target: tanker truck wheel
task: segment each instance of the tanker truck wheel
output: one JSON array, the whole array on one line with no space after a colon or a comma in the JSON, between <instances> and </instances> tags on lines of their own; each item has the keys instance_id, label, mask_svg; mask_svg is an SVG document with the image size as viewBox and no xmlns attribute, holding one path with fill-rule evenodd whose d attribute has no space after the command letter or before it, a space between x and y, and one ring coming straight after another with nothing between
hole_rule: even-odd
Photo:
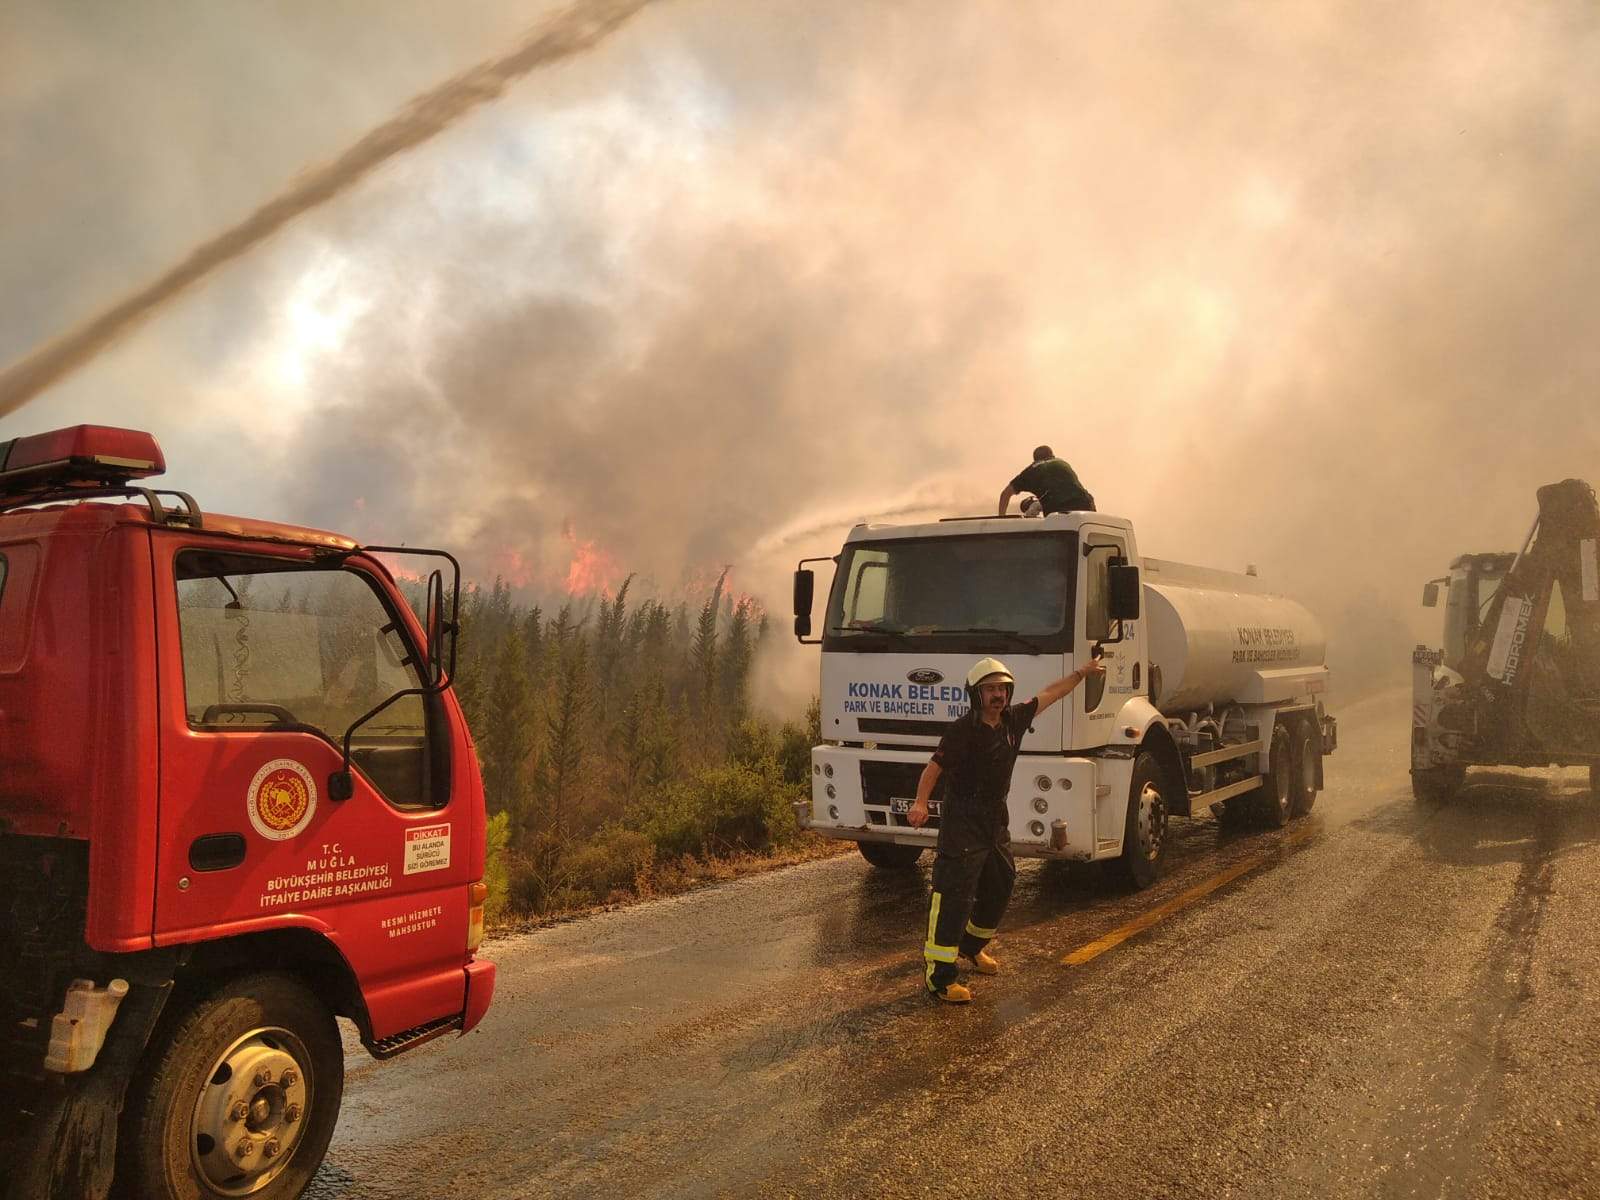
<instances>
[{"instance_id":1,"label":"tanker truck wheel","mask_svg":"<svg viewBox=\"0 0 1600 1200\"><path fill-rule=\"evenodd\" d=\"M1158 879L1164 865L1168 842L1168 807L1161 791L1164 780L1160 762L1153 753L1146 751L1139 754L1134 765L1125 825L1122 854L1115 862L1115 872L1135 888L1146 888Z\"/></svg>"},{"instance_id":2,"label":"tanker truck wheel","mask_svg":"<svg viewBox=\"0 0 1600 1200\"><path fill-rule=\"evenodd\" d=\"M320 1165L334 1129L342 1096L343 1052L335 1021L324 1004L296 980L277 974L258 974L233 980L180 1010L163 1027L130 1087L119 1144L119 1180L126 1194L152 1200L212 1200L249 1195L254 1200L290 1200L301 1195Z\"/></svg>"},{"instance_id":3,"label":"tanker truck wheel","mask_svg":"<svg viewBox=\"0 0 1600 1200\"><path fill-rule=\"evenodd\" d=\"M1255 813L1261 823L1271 828L1282 828L1287 824L1293 814L1295 772L1293 758L1293 746L1289 728L1279 723L1274 729L1270 745L1269 768L1262 786L1253 793Z\"/></svg>"},{"instance_id":4,"label":"tanker truck wheel","mask_svg":"<svg viewBox=\"0 0 1600 1200\"><path fill-rule=\"evenodd\" d=\"M906 869L915 865L921 857L922 851L921 847L889 843L860 841L856 844L864 860L873 866L882 869Z\"/></svg>"},{"instance_id":5,"label":"tanker truck wheel","mask_svg":"<svg viewBox=\"0 0 1600 1200\"><path fill-rule=\"evenodd\" d=\"M1301 721L1292 737L1293 753L1291 764L1291 815L1295 817L1303 816L1311 811L1317 797L1317 776L1321 750L1321 740L1318 732L1310 721Z\"/></svg>"}]
</instances>

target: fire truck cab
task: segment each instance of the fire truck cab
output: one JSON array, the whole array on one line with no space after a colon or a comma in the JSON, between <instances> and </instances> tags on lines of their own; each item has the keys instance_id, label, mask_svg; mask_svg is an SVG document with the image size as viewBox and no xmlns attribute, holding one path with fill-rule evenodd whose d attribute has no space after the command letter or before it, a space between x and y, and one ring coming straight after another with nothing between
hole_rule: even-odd
<instances>
[{"instance_id":1,"label":"fire truck cab","mask_svg":"<svg viewBox=\"0 0 1600 1200\"><path fill-rule=\"evenodd\" d=\"M103 1196L114 1180L136 1197L298 1196L317 1170L334 1128L343 1086L343 1052L335 1017L349 1018L369 1051L381 1059L480 1021L493 994L494 966L475 957L482 933L485 812L474 748L450 683L460 567L444 552L372 547L321 531L202 512L192 497L139 484L165 468L156 439L140 431L81 426L0 443L0 1029L0 1089L24 1119L0 1137L0 1173L15 1196ZM445 567L417 588L421 620L384 560L402 553Z\"/></svg>"}]
</instances>

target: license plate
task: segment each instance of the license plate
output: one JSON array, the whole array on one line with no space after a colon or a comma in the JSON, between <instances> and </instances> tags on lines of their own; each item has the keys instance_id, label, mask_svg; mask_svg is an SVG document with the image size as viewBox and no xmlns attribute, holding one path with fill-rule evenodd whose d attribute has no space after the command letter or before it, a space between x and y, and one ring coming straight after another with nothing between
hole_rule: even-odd
<instances>
[{"instance_id":1,"label":"license plate","mask_svg":"<svg viewBox=\"0 0 1600 1200\"><path fill-rule=\"evenodd\" d=\"M914 799L908 798L890 798L890 812L897 814L907 814L915 804ZM936 816L940 814L941 800L930 800L929 805L930 815Z\"/></svg>"}]
</instances>

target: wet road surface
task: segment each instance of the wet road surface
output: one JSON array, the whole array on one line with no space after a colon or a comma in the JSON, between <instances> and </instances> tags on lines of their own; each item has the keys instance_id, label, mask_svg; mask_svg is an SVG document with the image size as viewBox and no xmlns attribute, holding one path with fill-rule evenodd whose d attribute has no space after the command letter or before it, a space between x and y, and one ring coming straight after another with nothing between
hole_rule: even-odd
<instances>
[{"instance_id":1,"label":"wet road surface","mask_svg":"<svg viewBox=\"0 0 1600 1200\"><path fill-rule=\"evenodd\" d=\"M995 949L1004 973L974 981L974 1004L945 1008L922 995L920 954L931 856L914 872L875 872L852 854L491 943L500 974L495 1004L480 1030L378 1065L353 1048L341 1126L309 1196L322 1200L389 1197L1022 1196L1061 1194L1136 1196L1600 1197L1600 807L1580 772L1485 771L1448 807L1415 804L1406 779L1409 697L1396 692L1341 711L1341 743L1313 815L1281 832L1222 833L1213 821L1179 822L1168 875L1152 890L1129 894L1094 872L1026 862ZM1155 923L1076 966L1062 958L1161 908Z\"/></svg>"}]
</instances>

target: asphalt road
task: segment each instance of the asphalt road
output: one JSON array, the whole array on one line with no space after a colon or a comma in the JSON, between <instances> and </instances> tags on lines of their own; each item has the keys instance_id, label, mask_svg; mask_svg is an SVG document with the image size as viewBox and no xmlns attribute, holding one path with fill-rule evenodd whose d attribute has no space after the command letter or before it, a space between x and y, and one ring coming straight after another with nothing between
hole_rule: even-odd
<instances>
[{"instance_id":1,"label":"asphalt road","mask_svg":"<svg viewBox=\"0 0 1600 1200\"><path fill-rule=\"evenodd\" d=\"M1600 807L1577 772L1486 772L1446 808L1415 804L1406 778L1409 697L1395 692L1341 711L1341 745L1314 813L1285 832L1222 833L1212 821L1182 822L1170 872L1154 889L1129 895L1094 873L1026 863L995 950L1004 973L975 981L972 1006L947 1008L922 995L920 958L929 871L877 873L852 854L491 943L500 970L496 1003L480 1030L378 1065L352 1052L342 1122L310 1196L323 1200L388 1197L1011 1196L1600 1196ZM1161 914L1150 926L1076 966L1060 960L1145 914Z\"/></svg>"}]
</instances>

